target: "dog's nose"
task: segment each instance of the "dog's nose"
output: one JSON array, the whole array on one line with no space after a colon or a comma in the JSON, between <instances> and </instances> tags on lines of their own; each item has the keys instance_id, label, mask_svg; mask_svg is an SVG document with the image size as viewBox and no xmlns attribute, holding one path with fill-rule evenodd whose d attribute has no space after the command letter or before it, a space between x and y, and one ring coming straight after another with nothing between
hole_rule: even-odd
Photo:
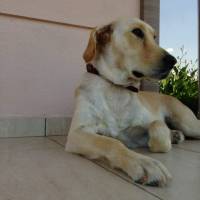
<instances>
[{"instance_id":1,"label":"dog's nose","mask_svg":"<svg viewBox=\"0 0 200 200\"><path fill-rule=\"evenodd\" d=\"M177 62L176 58L172 56L169 54L168 54L164 56L163 61L164 65L169 69L172 69L176 63Z\"/></svg>"}]
</instances>

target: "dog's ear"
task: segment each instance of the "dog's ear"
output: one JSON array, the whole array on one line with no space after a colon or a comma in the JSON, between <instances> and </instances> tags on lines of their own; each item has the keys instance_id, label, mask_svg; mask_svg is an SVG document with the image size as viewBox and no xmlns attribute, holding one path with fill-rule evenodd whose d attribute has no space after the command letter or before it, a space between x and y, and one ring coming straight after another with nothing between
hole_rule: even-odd
<instances>
[{"instance_id":1,"label":"dog's ear","mask_svg":"<svg viewBox=\"0 0 200 200\"><path fill-rule=\"evenodd\" d=\"M96 55L98 50L98 53L101 53L106 44L111 40L111 35L113 31L112 26L112 24L110 24L105 26L98 28L100 29L95 29L91 31L89 41L86 49L83 55L83 57L86 63L88 63L93 60L93 59Z\"/></svg>"},{"instance_id":2,"label":"dog's ear","mask_svg":"<svg viewBox=\"0 0 200 200\"><path fill-rule=\"evenodd\" d=\"M88 63L95 57L96 53L96 38L95 33L96 35L96 29L95 29L91 31L89 40L86 50L84 51L83 58L84 59L86 63Z\"/></svg>"},{"instance_id":3,"label":"dog's ear","mask_svg":"<svg viewBox=\"0 0 200 200\"><path fill-rule=\"evenodd\" d=\"M108 43L109 43L111 39L111 35L113 31L113 25L111 24L104 26L100 28L96 31L96 42L97 40L98 47L102 48L103 47Z\"/></svg>"}]
</instances>

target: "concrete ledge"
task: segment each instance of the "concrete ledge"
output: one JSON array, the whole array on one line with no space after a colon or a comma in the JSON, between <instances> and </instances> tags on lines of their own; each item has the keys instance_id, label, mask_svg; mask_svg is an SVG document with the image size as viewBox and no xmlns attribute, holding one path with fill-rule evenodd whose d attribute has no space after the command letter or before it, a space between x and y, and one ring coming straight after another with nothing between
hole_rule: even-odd
<instances>
[{"instance_id":1,"label":"concrete ledge","mask_svg":"<svg viewBox=\"0 0 200 200\"><path fill-rule=\"evenodd\" d=\"M36 136L44 136L45 134L45 119L43 118L35 118L29 117L31 118L18 117L14 118L10 117L11 118L0 118L0 137L17 137Z\"/></svg>"},{"instance_id":2,"label":"concrete ledge","mask_svg":"<svg viewBox=\"0 0 200 200\"><path fill-rule=\"evenodd\" d=\"M50 117L52 118L47 118L46 121L46 136L59 135L67 135L68 131L70 127L71 122L71 118L69 117Z\"/></svg>"},{"instance_id":3,"label":"concrete ledge","mask_svg":"<svg viewBox=\"0 0 200 200\"><path fill-rule=\"evenodd\" d=\"M48 118L32 117L10 117L6 118L0 118L0 137L20 137L37 136L41 136L60 135L67 135L70 125L71 121L71 117L52 117Z\"/></svg>"}]
</instances>

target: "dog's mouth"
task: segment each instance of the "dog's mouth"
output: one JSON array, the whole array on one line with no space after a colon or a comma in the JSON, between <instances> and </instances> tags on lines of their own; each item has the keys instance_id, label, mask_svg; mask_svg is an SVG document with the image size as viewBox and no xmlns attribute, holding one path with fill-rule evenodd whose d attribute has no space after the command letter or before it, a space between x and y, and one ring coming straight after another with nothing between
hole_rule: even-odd
<instances>
[{"instance_id":1,"label":"dog's mouth","mask_svg":"<svg viewBox=\"0 0 200 200\"><path fill-rule=\"evenodd\" d=\"M165 79L169 74L171 70L172 69L166 69L168 70L163 69L159 70L153 71L155 72L151 75L150 76L146 76L147 77L159 80ZM134 71L136 70L132 71L132 74L137 78L141 78L145 77L145 75L142 73L138 71Z\"/></svg>"},{"instance_id":2,"label":"dog's mouth","mask_svg":"<svg viewBox=\"0 0 200 200\"><path fill-rule=\"evenodd\" d=\"M144 74L140 72L136 71L132 71L132 73L136 78L140 78L144 77Z\"/></svg>"},{"instance_id":3,"label":"dog's mouth","mask_svg":"<svg viewBox=\"0 0 200 200\"><path fill-rule=\"evenodd\" d=\"M165 79L169 74L171 70L160 70L156 72L150 77L160 80Z\"/></svg>"}]
</instances>

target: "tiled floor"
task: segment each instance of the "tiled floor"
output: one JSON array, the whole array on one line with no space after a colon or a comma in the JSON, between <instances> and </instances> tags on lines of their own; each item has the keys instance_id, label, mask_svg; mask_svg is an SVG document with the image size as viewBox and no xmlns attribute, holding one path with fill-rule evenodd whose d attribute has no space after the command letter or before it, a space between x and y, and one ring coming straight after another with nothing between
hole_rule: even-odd
<instances>
[{"instance_id":1,"label":"tiled floor","mask_svg":"<svg viewBox=\"0 0 200 200\"><path fill-rule=\"evenodd\" d=\"M69 154L64 151L65 136L52 136L48 138L39 137L15 138L7 138L0 139L0 200L89 200L127 200L154 200L158 199L173 200L200 200L200 141L188 141L183 144L175 146L172 151L166 154L152 154L144 150L139 151L149 155L162 161L168 168L173 175L173 179L169 186L162 188L145 187L133 184L128 178L123 175L104 166L100 165L78 156Z\"/></svg>"}]
</instances>

